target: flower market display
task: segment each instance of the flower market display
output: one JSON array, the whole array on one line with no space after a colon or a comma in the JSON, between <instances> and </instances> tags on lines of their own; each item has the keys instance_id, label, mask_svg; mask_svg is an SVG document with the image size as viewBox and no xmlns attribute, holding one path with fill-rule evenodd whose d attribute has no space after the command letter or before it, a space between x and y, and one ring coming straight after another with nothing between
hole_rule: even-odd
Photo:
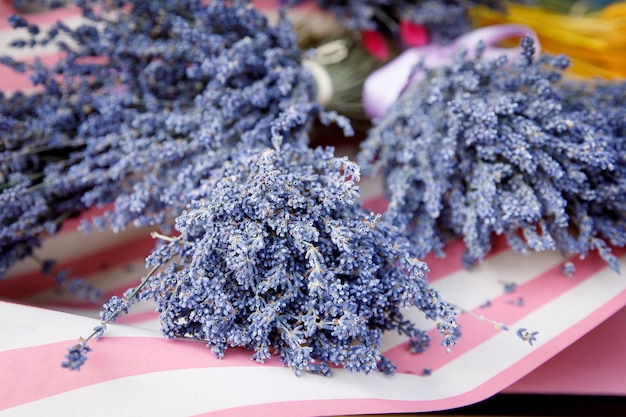
<instances>
[{"instance_id":1,"label":"flower market display","mask_svg":"<svg viewBox=\"0 0 626 417\"><path fill-rule=\"evenodd\" d=\"M435 411L467 405L496 394L558 354L626 304L626 182L626 83L613 73L613 61L596 60L581 71L581 56L570 59L528 15L555 16L555 27L569 27L566 2L548 12L546 2L468 1L326 1L75 0L1 3L0 77L0 362L16 384L0 396L0 415L33 415L50 409L65 413L88 397L116 395L128 408L121 415L324 415ZM585 19L619 19L622 2L585 10ZM169 399L151 388L159 383L173 388ZM605 65L596 78L575 76ZM109 416L113 405L105 404L93 413Z\"/></svg>"}]
</instances>

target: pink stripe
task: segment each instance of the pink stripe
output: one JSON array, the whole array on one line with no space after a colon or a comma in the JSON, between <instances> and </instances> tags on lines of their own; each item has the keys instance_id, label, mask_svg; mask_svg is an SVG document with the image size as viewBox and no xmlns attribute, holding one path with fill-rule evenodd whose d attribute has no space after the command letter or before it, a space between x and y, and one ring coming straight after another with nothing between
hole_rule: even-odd
<instances>
[{"instance_id":1,"label":"pink stripe","mask_svg":"<svg viewBox=\"0 0 626 417\"><path fill-rule=\"evenodd\" d=\"M626 337L619 335L619 330L626 328L626 306L567 348L520 380L505 389L506 393L533 393L581 395L626 395L626 372L614 372L618 370L626 370Z\"/></svg>"},{"instance_id":2,"label":"pink stripe","mask_svg":"<svg viewBox=\"0 0 626 417\"><path fill-rule=\"evenodd\" d=\"M325 416L361 414L366 415L389 413L412 413L426 411L428 412L458 407L468 404L464 402L455 402L454 398L432 401L406 401L388 400L373 398L350 398L350 399L316 400L273 402L243 406L198 414L192 417L248 417L252 416L259 417L296 417Z\"/></svg>"},{"instance_id":3,"label":"pink stripe","mask_svg":"<svg viewBox=\"0 0 626 417\"><path fill-rule=\"evenodd\" d=\"M80 276L85 277L99 270L115 267L131 262L146 256L153 249L155 244L154 239L148 236L142 236L141 238L119 245L71 261L60 263L59 269L70 268L75 276ZM2 297L16 300L24 298L37 292L51 289L55 287L52 277L46 277L41 275L38 270L4 280L0 280L0 293Z\"/></svg>"},{"instance_id":4,"label":"pink stripe","mask_svg":"<svg viewBox=\"0 0 626 417\"><path fill-rule=\"evenodd\" d=\"M69 374L67 370L53 366L73 342L65 341L46 345L0 352L0 361L6 379L16 382L0 393L0 409L5 409L97 383L129 376L161 371L197 368L200 363L208 367L259 366L248 359L249 353L240 349L230 349L224 361L217 360L204 348L203 344L184 341L165 342L152 338L120 338L108 337L96 344L84 371ZM618 309L626 302L626 290L602 307L568 329L559 337L549 341L506 370L472 390L459 396L433 401L406 401L365 399L356 401L323 401L318 410L318 402L291 402L279 404L281 412L288 411L290 415L305 415L291 412L293 407L308 403L308 408L299 409L308 416L314 404L318 415L324 404L334 410L336 406L356 412L381 412L430 411L461 406L483 399L499 391L549 358ZM243 407L228 411L228 415L238 415L250 407ZM258 411L275 409L275 405L266 404ZM281 366L275 361L269 361L270 366ZM24 367L24 360L28 360L30 366ZM207 417L217 413L205 413ZM360 409L367 404L368 410Z\"/></svg>"},{"instance_id":5,"label":"pink stripe","mask_svg":"<svg viewBox=\"0 0 626 417\"><path fill-rule=\"evenodd\" d=\"M60 362L67 351L76 341L65 341L39 346L11 350L0 353L0 367L3 371L3 378L12 383L0 392L0 410L9 408L87 386L120 378L156 372L207 367L214 368L223 367L262 366L249 359L251 353L243 349L233 348L226 352L225 360L217 360L203 342L183 341L166 341L159 338L135 337L106 337L91 345L94 351L90 353L84 369L78 372L70 371L61 367ZM276 360L272 359L263 366L283 366ZM284 372L292 372L286 368Z\"/></svg>"},{"instance_id":6,"label":"pink stripe","mask_svg":"<svg viewBox=\"0 0 626 417\"><path fill-rule=\"evenodd\" d=\"M371 398L355 398L332 400L275 402L238 407L198 414L193 417L216 417L223 416L236 417L259 416L278 417L282 416L307 417L311 415L364 414L403 413L429 412L443 410L448 410L473 404L486 399L500 392L533 369L538 367L547 360L554 356L577 339L583 334L592 329L620 308L626 304L626 291L624 291L584 319L568 328L558 337L552 339L533 350L528 355L495 376L465 393L436 400L424 401L416 400L412 401L390 400ZM452 387L454 381L448 381ZM415 397L420 397L418 392Z\"/></svg>"},{"instance_id":7,"label":"pink stripe","mask_svg":"<svg viewBox=\"0 0 626 417\"><path fill-rule=\"evenodd\" d=\"M3 65L0 65L0 87L3 92L8 93L25 90L31 90L34 88L31 81L29 79L29 72L23 73L19 73ZM56 63L61 55L60 53L39 54L39 57L44 65L50 67ZM28 57L24 57L16 58L17 61L22 61L29 64L35 61L33 56Z\"/></svg>"},{"instance_id":8,"label":"pink stripe","mask_svg":"<svg viewBox=\"0 0 626 417\"><path fill-rule=\"evenodd\" d=\"M130 325L142 323L154 320L159 319L159 313L154 310L149 311L145 311L140 313L133 313L131 310L130 314L121 316L117 319L117 323Z\"/></svg>"},{"instance_id":9,"label":"pink stripe","mask_svg":"<svg viewBox=\"0 0 626 417\"><path fill-rule=\"evenodd\" d=\"M491 319L505 323L512 323L518 321L531 312L575 287L606 267L605 263L595 253L583 261L574 260L577 270L573 278L567 278L561 274L560 266L554 268L519 286L515 293L505 294L491 300L492 306L488 308L477 308L471 311L477 315L483 315ZM408 351L408 342L404 343L386 351L385 355L398 366L398 372L413 374L420 374L425 367L429 368L434 371L455 358L459 358L464 354L497 334L501 330L496 330L488 323L475 323L476 319L464 313L457 319L461 327L462 337L457 345L453 347L450 354L438 346L440 337L436 329L429 331L433 346L420 354L413 354ZM524 307L508 304L507 301L514 300L520 296L524 297ZM626 248L615 251L617 256L623 256L626 252ZM515 329L510 329L511 337L516 338ZM463 333L463 328L472 329Z\"/></svg>"},{"instance_id":10,"label":"pink stripe","mask_svg":"<svg viewBox=\"0 0 626 417\"><path fill-rule=\"evenodd\" d=\"M40 25L50 25L59 20L63 20L69 18L81 16L81 10L71 5L67 7L43 12L25 14L21 13L11 5L10 0L0 1L0 30L12 30L7 21L8 16L16 14L25 17L29 23ZM260 9L271 10L277 9L275 0L253 0L254 5Z\"/></svg>"},{"instance_id":11,"label":"pink stripe","mask_svg":"<svg viewBox=\"0 0 626 417\"><path fill-rule=\"evenodd\" d=\"M407 413L430 412L455 408L471 404L485 399L498 392L491 393L484 395L480 392L474 395L462 395L439 400L411 401L389 400L374 398L358 398L323 400L314 400L271 402L231 408L198 414L192 417L296 417L325 416L361 414L366 415L394 413Z\"/></svg>"},{"instance_id":12,"label":"pink stripe","mask_svg":"<svg viewBox=\"0 0 626 417\"><path fill-rule=\"evenodd\" d=\"M465 244L459 239L447 243L444 249L445 253L445 257L437 257L432 252L426 255L423 259L428 265L430 271L427 276L429 283L433 283L446 276L458 271L463 270L462 263L462 256L465 249ZM494 236L492 239L492 247L491 251L487 253L483 261L486 261L493 256L510 249L504 236Z\"/></svg>"},{"instance_id":13,"label":"pink stripe","mask_svg":"<svg viewBox=\"0 0 626 417\"><path fill-rule=\"evenodd\" d=\"M363 207L368 210L372 211L375 213L383 213L387 210L388 206L387 200L382 196L377 196L379 197L374 197L363 202Z\"/></svg>"},{"instance_id":14,"label":"pink stripe","mask_svg":"<svg viewBox=\"0 0 626 417\"><path fill-rule=\"evenodd\" d=\"M114 209L114 205L112 203L99 207L94 206L86 210L77 217L66 220L62 225L58 233L64 233L76 231L79 225L83 220L87 220L92 219L95 217L101 216L108 211L112 211Z\"/></svg>"}]
</instances>

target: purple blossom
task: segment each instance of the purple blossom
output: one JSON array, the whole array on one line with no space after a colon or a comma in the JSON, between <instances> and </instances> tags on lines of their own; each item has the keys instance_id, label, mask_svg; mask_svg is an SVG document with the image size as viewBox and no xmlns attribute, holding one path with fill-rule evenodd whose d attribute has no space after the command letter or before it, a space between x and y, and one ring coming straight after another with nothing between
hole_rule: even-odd
<instances>
[{"instance_id":1,"label":"purple blossom","mask_svg":"<svg viewBox=\"0 0 626 417\"><path fill-rule=\"evenodd\" d=\"M130 300L124 298L120 298L116 296L112 296L103 306L103 309L100 314L100 317L103 322L115 322L117 316L121 313L128 313L130 304ZM104 329L98 329L98 332L101 336Z\"/></svg>"},{"instance_id":2,"label":"purple blossom","mask_svg":"<svg viewBox=\"0 0 626 417\"><path fill-rule=\"evenodd\" d=\"M436 320L446 348L454 344L455 312L425 281L426 265L415 258L409 243L395 227L358 205L358 166L344 158L333 158L332 149L310 149L297 145L285 144L279 148L243 152L223 166L222 176L211 178L212 184L175 221L180 234L156 250L147 260L148 265L167 264L165 270L151 277L141 294L142 298L156 300L163 332L167 338L189 337L205 341L216 357L222 358L228 348L240 346L253 351L252 359L262 363L274 354L297 374L304 371L327 375L332 364L354 372L393 371L393 367L380 352L383 331L397 331L411 339L425 341L425 333L403 318L401 308L415 306L428 318Z\"/></svg>"},{"instance_id":3,"label":"purple blossom","mask_svg":"<svg viewBox=\"0 0 626 417\"><path fill-rule=\"evenodd\" d=\"M87 353L92 350L86 344L82 343L79 343L68 349L68 353L65 357L65 361L62 362L62 366L71 370L80 370L81 367L87 359Z\"/></svg>"},{"instance_id":4,"label":"purple blossom","mask_svg":"<svg viewBox=\"0 0 626 417\"><path fill-rule=\"evenodd\" d=\"M570 277L574 274L575 270L575 265L570 261L565 261L562 267L562 271L563 275Z\"/></svg>"},{"instance_id":5,"label":"purple blossom","mask_svg":"<svg viewBox=\"0 0 626 417\"><path fill-rule=\"evenodd\" d=\"M526 328L519 328L516 333L518 337L522 339L524 342L528 342L532 347L533 344L537 339L536 335L538 334L538 331L529 332Z\"/></svg>"},{"instance_id":6,"label":"purple blossom","mask_svg":"<svg viewBox=\"0 0 626 417\"><path fill-rule=\"evenodd\" d=\"M420 257L431 251L441 255L446 240L451 236L461 236L467 247L462 261L467 267L480 260L491 250L492 234L505 235L511 248L521 252L555 250L567 255L576 254L582 257L594 249L615 270L620 269L617 259L611 252L610 245L623 247L626 243L626 173L624 83L597 82L593 83L567 82L560 79L569 62L564 56L534 58L534 46L530 37L521 41L523 52L522 59L516 64L507 63L505 59L488 60L481 57L469 60L463 53L448 67L430 71L424 81L409 88L370 133L357 158L366 174L382 173L389 204L388 218L412 236Z\"/></svg>"},{"instance_id":7,"label":"purple blossom","mask_svg":"<svg viewBox=\"0 0 626 417\"><path fill-rule=\"evenodd\" d=\"M430 336L425 332L421 332L423 333L417 335L410 339L409 344L409 351L413 353L421 353L430 346Z\"/></svg>"}]
</instances>

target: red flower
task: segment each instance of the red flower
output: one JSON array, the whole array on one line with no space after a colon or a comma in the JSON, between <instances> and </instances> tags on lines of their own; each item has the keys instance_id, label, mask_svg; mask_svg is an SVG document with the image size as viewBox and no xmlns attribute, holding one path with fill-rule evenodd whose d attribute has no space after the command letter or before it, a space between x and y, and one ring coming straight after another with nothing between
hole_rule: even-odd
<instances>
[{"instance_id":1,"label":"red flower","mask_svg":"<svg viewBox=\"0 0 626 417\"><path fill-rule=\"evenodd\" d=\"M400 35L402 39L406 46L411 47L416 47L426 45L429 41L428 37L428 33L425 27L421 25L405 20L400 20Z\"/></svg>"},{"instance_id":2,"label":"red flower","mask_svg":"<svg viewBox=\"0 0 626 417\"><path fill-rule=\"evenodd\" d=\"M371 54L375 57L380 60L386 60L389 56L389 51L385 39L379 32L371 30L362 30L362 42L365 49Z\"/></svg>"}]
</instances>

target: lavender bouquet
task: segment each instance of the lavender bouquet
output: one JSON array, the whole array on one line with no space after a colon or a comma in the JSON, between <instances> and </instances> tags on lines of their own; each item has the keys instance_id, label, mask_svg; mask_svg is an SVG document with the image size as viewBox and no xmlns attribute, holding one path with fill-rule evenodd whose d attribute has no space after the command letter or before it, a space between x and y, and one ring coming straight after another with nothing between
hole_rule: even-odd
<instances>
[{"instance_id":1,"label":"lavender bouquet","mask_svg":"<svg viewBox=\"0 0 626 417\"><path fill-rule=\"evenodd\" d=\"M384 331L398 331L420 347L428 343L428 334L403 317L402 308L418 307L428 319L437 320L443 346L449 349L456 341L455 307L445 302L425 281L426 264L418 260L400 230L363 209L358 202L359 167L345 158L335 158L331 149L312 149L297 145L285 144L280 147L243 151L224 165L220 177L213 176L210 185L199 190L198 196L176 220L177 236L156 235L166 242L147 257L147 266L161 272L149 274L137 288L130 289L124 298L112 298L101 315L103 322L91 335L70 349L64 366L77 370L85 362L89 339L103 335L106 326L138 299L156 300L163 333L168 338L184 337L205 341L216 357L222 358L228 348L241 347L253 351L251 359L262 363L275 355L298 375L303 371L329 375L333 365L355 372L381 371L392 374L395 366L381 354L381 339Z\"/></svg>"},{"instance_id":2,"label":"lavender bouquet","mask_svg":"<svg viewBox=\"0 0 626 417\"><path fill-rule=\"evenodd\" d=\"M92 224L119 230L129 225L168 227L187 202L192 200L206 179L239 149L280 144L284 138L297 143L308 143L307 128L318 115L326 123L333 119L343 122L333 113L324 113L315 99L315 83L310 73L301 64L302 55L289 21L283 15L275 26L271 26L264 15L245 2L212 1L206 6L199 1L75 1L87 21L73 29L59 22L45 32L16 15L9 19L14 28L27 31L27 38L15 41L13 47L31 47L54 44L63 56L53 67L45 67L39 59L30 64L3 57L4 64L29 74L36 92L0 97L0 122L6 135L0 148L0 234L0 278L16 260L30 255L45 233L53 234L64 220L94 206L114 203L114 209ZM350 125L341 123L348 133Z\"/></svg>"},{"instance_id":3,"label":"lavender bouquet","mask_svg":"<svg viewBox=\"0 0 626 417\"><path fill-rule=\"evenodd\" d=\"M504 57L494 60L482 59L480 47L475 60L460 54L453 64L438 70L427 70L424 81L409 87L386 115L379 120L362 147L358 159L366 174L382 173L389 203L388 218L412 236L418 257L430 251L441 254L447 238L460 235L467 246L463 262L467 267L482 259L490 251L493 234L505 235L511 247L520 252L555 250L567 257L571 255L586 256L589 251L596 251L613 269L618 270L617 258L611 253L610 245L624 246L626 242L626 174L624 84L583 84L561 79L570 61L564 56L535 56L532 39L526 38L521 41L523 52L520 62L509 64ZM565 262L564 272L573 273L573 263Z\"/></svg>"}]
</instances>

